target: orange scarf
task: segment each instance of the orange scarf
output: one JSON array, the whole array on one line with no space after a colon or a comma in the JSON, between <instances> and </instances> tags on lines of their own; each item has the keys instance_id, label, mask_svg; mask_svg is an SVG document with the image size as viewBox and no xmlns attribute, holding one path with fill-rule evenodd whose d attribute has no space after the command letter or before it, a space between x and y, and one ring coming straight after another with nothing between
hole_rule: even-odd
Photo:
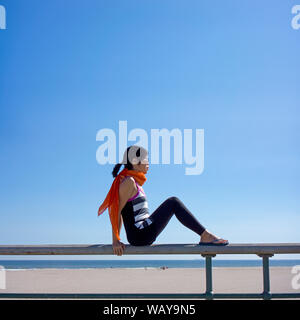
<instances>
[{"instance_id":1,"label":"orange scarf","mask_svg":"<svg viewBox=\"0 0 300 320\"><path fill-rule=\"evenodd\" d=\"M108 208L110 219L112 226L112 228L118 240L120 240L119 231L119 221L118 217L119 207L119 187L121 178L127 176L131 176L135 178L139 185L143 185L147 179L144 173L139 171L133 170L129 170L125 167L115 178L107 195L104 201L100 206L98 210L98 216L100 215Z\"/></svg>"}]
</instances>

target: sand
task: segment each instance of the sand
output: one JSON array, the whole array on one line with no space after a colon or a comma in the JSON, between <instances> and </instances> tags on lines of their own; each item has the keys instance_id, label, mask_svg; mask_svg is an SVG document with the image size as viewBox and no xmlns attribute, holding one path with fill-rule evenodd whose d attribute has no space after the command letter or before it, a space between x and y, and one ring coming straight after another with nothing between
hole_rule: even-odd
<instances>
[{"instance_id":1,"label":"sand","mask_svg":"<svg viewBox=\"0 0 300 320\"><path fill-rule=\"evenodd\" d=\"M6 289L0 289L0 293L201 293L205 291L205 268L169 268L165 269L157 268L143 268L139 269L121 268L96 268L94 269L45 269L23 270L10 270L8 268L5 272L6 280ZM261 267L245 267L241 268L233 267L213 267L213 289L214 293L227 293L231 292L238 293L242 292L255 293L261 293L263 290L263 276ZM292 284L292 279L296 275L291 273L292 267L270 267L270 285L272 293L299 293L300 289L293 289Z\"/></svg>"}]
</instances>

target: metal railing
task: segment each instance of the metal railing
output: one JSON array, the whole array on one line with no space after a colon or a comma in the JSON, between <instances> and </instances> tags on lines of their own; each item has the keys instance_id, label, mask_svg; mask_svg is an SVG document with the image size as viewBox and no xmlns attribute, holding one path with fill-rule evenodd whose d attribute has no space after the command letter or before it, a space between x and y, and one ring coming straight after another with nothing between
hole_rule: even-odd
<instances>
[{"instance_id":1,"label":"metal railing","mask_svg":"<svg viewBox=\"0 0 300 320\"><path fill-rule=\"evenodd\" d=\"M142 293L128 294L120 293L110 294L63 293L0 293L0 298L86 298L90 299L95 298L174 298L183 298L216 299L221 298L242 299L257 298L261 299L284 298L300 298L300 293L270 293L269 258L276 254L300 254L300 243L269 243L265 244L230 244L226 246L209 246L193 244L156 244L148 246L136 246L126 245L123 255L176 254L195 254L200 255L205 258L206 280L206 291L203 293L180 293L176 294L166 293L156 294ZM263 293L213 293L212 276L212 259L218 254L255 254L262 258L263 282ZM113 255L112 245L102 245L104 244L88 245L81 244L77 245L0 245L0 255Z\"/></svg>"}]
</instances>

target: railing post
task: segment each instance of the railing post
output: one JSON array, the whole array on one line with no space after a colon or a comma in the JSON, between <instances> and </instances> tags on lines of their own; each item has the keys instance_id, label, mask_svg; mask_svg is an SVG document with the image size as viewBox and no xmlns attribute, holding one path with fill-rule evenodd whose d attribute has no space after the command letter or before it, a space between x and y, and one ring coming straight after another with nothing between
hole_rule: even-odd
<instances>
[{"instance_id":1,"label":"railing post","mask_svg":"<svg viewBox=\"0 0 300 320\"><path fill-rule=\"evenodd\" d=\"M206 260L206 293L205 291L206 299L208 300L212 300L213 298L212 278L212 257L213 257L217 256L213 254L202 254L203 258L204 256Z\"/></svg>"},{"instance_id":2,"label":"railing post","mask_svg":"<svg viewBox=\"0 0 300 320\"><path fill-rule=\"evenodd\" d=\"M263 261L263 291L262 295L264 300L270 300L272 295L271 296L270 289L270 284L269 265L269 258L273 256L273 254L258 254L259 257L262 257Z\"/></svg>"}]
</instances>

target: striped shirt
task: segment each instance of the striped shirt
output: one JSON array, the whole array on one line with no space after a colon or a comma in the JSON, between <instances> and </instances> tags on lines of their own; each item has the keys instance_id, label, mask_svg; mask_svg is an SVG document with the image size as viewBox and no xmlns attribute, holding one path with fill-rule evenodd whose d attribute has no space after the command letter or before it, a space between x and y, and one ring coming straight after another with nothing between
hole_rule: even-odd
<instances>
[{"instance_id":1,"label":"striped shirt","mask_svg":"<svg viewBox=\"0 0 300 320\"><path fill-rule=\"evenodd\" d=\"M128 202L132 202L133 213L134 219L134 224L136 228L142 229L146 227L152 223L152 221L150 217L146 195L136 181L135 181L138 191L135 196L134 196L126 201Z\"/></svg>"}]
</instances>

